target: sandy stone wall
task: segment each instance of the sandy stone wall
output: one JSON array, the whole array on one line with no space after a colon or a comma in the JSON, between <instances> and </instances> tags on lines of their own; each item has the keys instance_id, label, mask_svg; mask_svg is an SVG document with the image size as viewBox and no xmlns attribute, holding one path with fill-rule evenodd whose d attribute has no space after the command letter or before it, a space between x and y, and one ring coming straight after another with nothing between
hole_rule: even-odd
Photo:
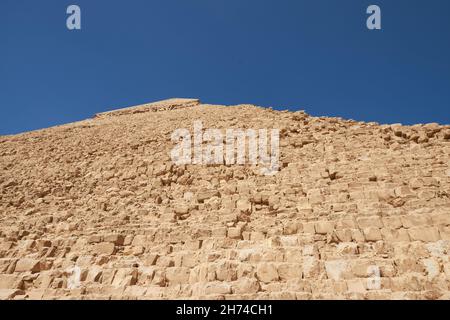
<instances>
[{"instance_id":1,"label":"sandy stone wall","mask_svg":"<svg viewBox=\"0 0 450 320\"><path fill-rule=\"evenodd\" d=\"M276 111L251 105L223 106L202 104L194 99L173 99L166 101L103 113L84 121L17 135L0 137L0 299L170 299L174 298L253 299L450 299L450 126L431 124L408 126L358 122L339 118L313 117L303 112ZM280 128L280 171L272 176L262 176L254 165L174 165L170 157L172 132L178 128L191 128L194 120L201 120L205 128Z\"/></svg>"}]
</instances>

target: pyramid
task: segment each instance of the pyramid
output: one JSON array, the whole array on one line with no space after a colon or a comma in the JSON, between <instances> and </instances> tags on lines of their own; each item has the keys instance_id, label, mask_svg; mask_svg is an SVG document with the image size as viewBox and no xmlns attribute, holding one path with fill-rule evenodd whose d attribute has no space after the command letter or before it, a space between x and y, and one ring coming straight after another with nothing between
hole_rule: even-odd
<instances>
[{"instance_id":1,"label":"pyramid","mask_svg":"<svg viewBox=\"0 0 450 320\"><path fill-rule=\"evenodd\" d=\"M0 138L0 299L369 299L450 299L450 126L435 123L412 125L369 123L330 117L313 117L302 111L279 111L247 104L228 106L204 104L196 99L170 99L143 105L105 112L80 122ZM275 174L264 175L257 164L200 163L176 164L171 157L174 130L184 128L192 133L195 121L201 121L203 128L246 130L277 129L279 133L279 168Z\"/></svg>"}]
</instances>

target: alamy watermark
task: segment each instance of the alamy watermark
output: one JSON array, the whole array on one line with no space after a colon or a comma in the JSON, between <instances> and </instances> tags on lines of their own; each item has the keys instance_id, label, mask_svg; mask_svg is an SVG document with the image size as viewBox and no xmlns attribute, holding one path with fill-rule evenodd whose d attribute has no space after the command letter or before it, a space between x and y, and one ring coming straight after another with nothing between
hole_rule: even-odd
<instances>
[{"instance_id":1,"label":"alamy watermark","mask_svg":"<svg viewBox=\"0 0 450 320\"><path fill-rule=\"evenodd\" d=\"M69 30L81 30L81 9L78 5L72 4L67 7L66 12L69 16L68 16L66 21L66 25ZM367 7L366 13L371 15L367 18L366 25L369 30L381 30L381 8L377 5L371 5Z\"/></svg>"},{"instance_id":2,"label":"alamy watermark","mask_svg":"<svg viewBox=\"0 0 450 320\"><path fill-rule=\"evenodd\" d=\"M367 18L366 24L368 29L371 30L381 30L381 10L379 6L375 5L371 5L367 8L366 13L371 15Z\"/></svg>"},{"instance_id":3,"label":"alamy watermark","mask_svg":"<svg viewBox=\"0 0 450 320\"><path fill-rule=\"evenodd\" d=\"M68 5L66 12L69 16L68 16L66 21L66 25L69 30L81 30L81 10L79 6L77 5L70 5L69 7Z\"/></svg>"},{"instance_id":4,"label":"alamy watermark","mask_svg":"<svg viewBox=\"0 0 450 320\"><path fill-rule=\"evenodd\" d=\"M171 158L174 163L178 165L192 164L203 165L215 164L236 165L242 165L246 164L262 166L260 173L264 175L273 175L277 173L279 169L279 129L271 129L269 135L269 130L265 129L226 129L224 134L221 129L209 129L203 130L203 125L201 121L194 121L193 136L188 129L184 128L177 129L171 134L172 141L176 143L175 147L171 150ZM268 150L269 138L270 134L270 150Z\"/></svg>"}]
</instances>

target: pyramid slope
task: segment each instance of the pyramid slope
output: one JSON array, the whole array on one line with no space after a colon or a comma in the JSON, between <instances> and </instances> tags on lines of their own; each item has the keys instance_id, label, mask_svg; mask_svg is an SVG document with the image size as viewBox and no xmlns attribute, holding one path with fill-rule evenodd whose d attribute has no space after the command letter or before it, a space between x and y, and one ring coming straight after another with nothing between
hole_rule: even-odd
<instances>
[{"instance_id":1,"label":"pyramid slope","mask_svg":"<svg viewBox=\"0 0 450 320\"><path fill-rule=\"evenodd\" d=\"M125 299L196 298L231 299L355 299L402 298L448 299L450 282L450 126L431 124L408 126L358 122L339 118L313 117L303 112L276 111L251 105L224 106L203 104L197 99L175 99L102 113L91 119L61 126L0 138L0 299L102 298ZM253 165L174 165L169 157L173 145L171 134L178 128L192 129L194 121L201 121L204 128L280 129L280 170L276 175L264 176Z\"/></svg>"}]
</instances>

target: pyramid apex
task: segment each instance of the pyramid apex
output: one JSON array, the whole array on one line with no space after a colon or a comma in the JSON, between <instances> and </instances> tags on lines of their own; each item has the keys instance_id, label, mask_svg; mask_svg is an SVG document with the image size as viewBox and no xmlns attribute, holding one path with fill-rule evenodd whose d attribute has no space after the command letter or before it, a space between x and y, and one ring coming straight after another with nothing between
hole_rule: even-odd
<instances>
[{"instance_id":1,"label":"pyramid apex","mask_svg":"<svg viewBox=\"0 0 450 320\"><path fill-rule=\"evenodd\" d=\"M192 107L200 104L200 99L180 98L171 98L167 99L149 103L133 106L122 108L95 114L95 118L100 118L125 115L138 113L151 112L164 111L173 110L181 108Z\"/></svg>"}]
</instances>

